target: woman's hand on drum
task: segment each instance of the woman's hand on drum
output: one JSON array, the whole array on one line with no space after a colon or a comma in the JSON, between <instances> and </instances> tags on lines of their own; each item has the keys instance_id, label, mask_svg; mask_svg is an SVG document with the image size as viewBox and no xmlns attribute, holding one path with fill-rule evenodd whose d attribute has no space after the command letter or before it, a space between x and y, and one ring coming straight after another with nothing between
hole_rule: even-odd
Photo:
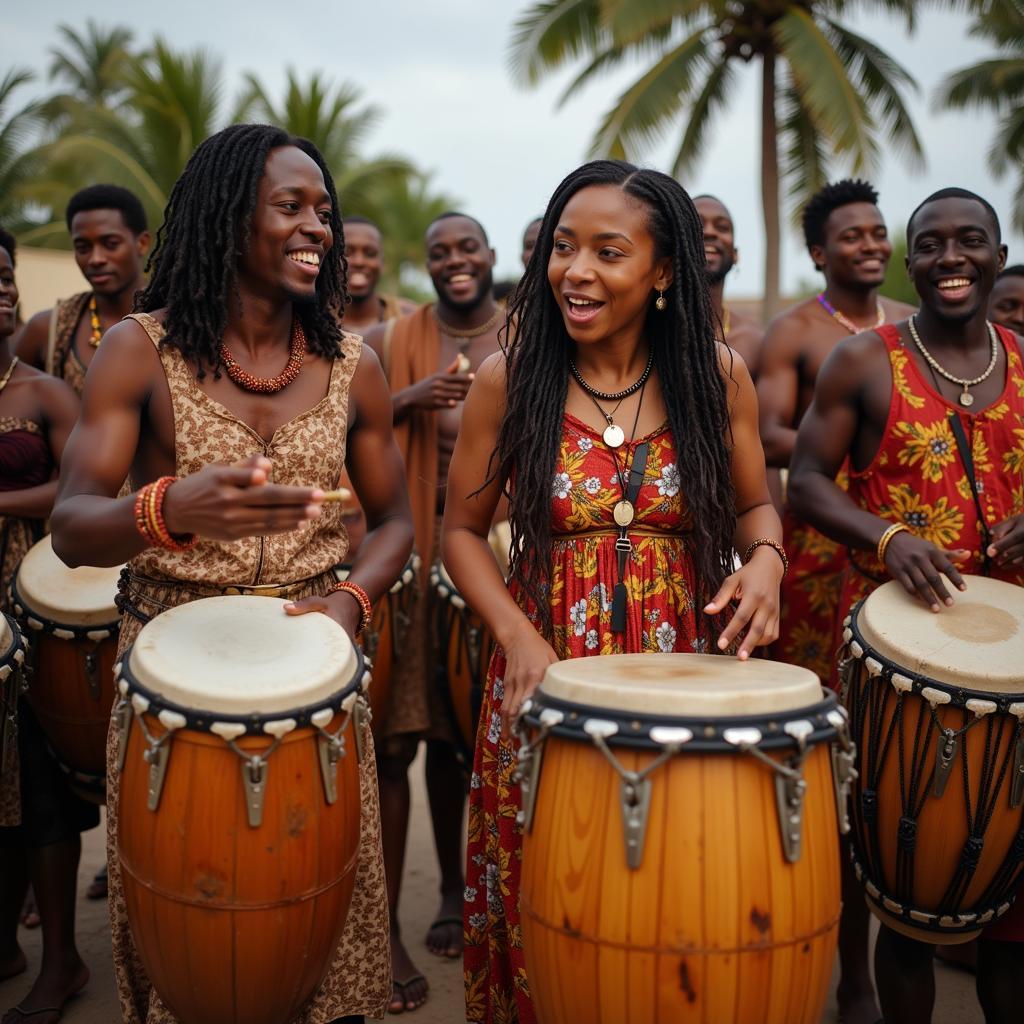
<instances>
[{"instance_id":1,"label":"woman's hand on drum","mask_svg":"<svg viewBox=\"0 0 1024 1024\"><path fill-rule=\"evenodd\" d=\"M294 531L321 514L323 491L315 488L277 485L269 482L273 464L261 455L230 465L210 465L195 473L181 478L169 487L164 500L163 515L168 530L173 534L193 534L210 539L231 541L248 536L262 536Z\"/></svg>"},{"instance_id":2,"label":"woman's hand on drum","mask_svg":"<svg viewBox=\"0 0 1024 1024\"><path fill-rule=\"evenodd\" d=\"M361 618L361 609L359 603L351 593L344 591L339 591L326 596L314 596L285 604L285 612L289 615L299 615L317 612L325 614L339 624L354 642Z\"/></svg>"},{"instance_id":3,"label":"woman's hand on drum","mask_svg":"<svg viewBox=\"0 0 1024 1024\"><path fill-rule=\"evenodd\" d=\"M943 580L944 575L958 590L965 591L966 585L954 562L965 562L970 556L970 551L963 549L944 550L908 531L900 531L893 536L885 551L885 567L893 579L898 580L909 594L920 598L934 612L940 611L942 605L951 606L954 602Z\"/></svg>"},{"instance_id":4,"label":"woman's hand on drum","mask_svg":"<svg viewBox=\"0 0 1024 1024\"><path fill-rule=\"evenodd\" d=\"M558 658L553 649L524 617L523 625L513 637L503 647L506 660L506 667L503 679L503 693L501 699L501 714L502 738L507 740L511 733L511 727L525 700L532 694L543 679L549 665L557 662Z\"/></svg>"},{"instance_id":5,"label":"woman's hand on drum","mask_svg":"<svg viewBox=\"0 0 1024 1024\"><path fill-rule=\"evenodd\" d=\"M718 648L725 651L745 630L737 654L738 659L746 660L757 646L768 645L778 638L779 632L780 585L784 572L783 562L771 547L763 545L755 549L748 562L738 570L726 578L712 601L705 606L705 612L714 615L721 613L731 601L738 601L737 609L719 637Z\"/></svg>"},{"instance_id":6,"label":"woman's hand on drum","mask_svg":"<svg viewBox=\"0 0 1024 1024\"><path fill-rule=\"evenodd\" d=\"M1019 565L1024 562L1024 514L1009 517L992 528L992 541L987 550L988 555L1000 566Z\"/></svg>"}]
</instances>

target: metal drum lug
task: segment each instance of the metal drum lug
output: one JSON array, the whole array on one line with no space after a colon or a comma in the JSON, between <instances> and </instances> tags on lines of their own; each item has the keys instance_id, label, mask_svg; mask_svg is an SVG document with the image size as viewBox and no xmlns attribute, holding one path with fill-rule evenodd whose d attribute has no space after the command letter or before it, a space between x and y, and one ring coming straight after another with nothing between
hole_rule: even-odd
<instances>
[{"instance_id":1,"label":"metal drum lug","mask_svg":"<svg viewBox=\"0 0 1024 1024\"><path fill-rule=\"evenodd\" d=\"M650 779L640 777L634 773L627 773L622 779L620 786L621 804L627 866L632 870L638 870L642 865L653 785Z\"/></svg>"},{"instance_id":2,"label":"metal drum lug","mask_svg":"<svg viewBox=\"0 0 1024 1024\"><path fill-rule=\"evenodd\" d=\"M149 746L143 753L144 760L149 765L148 782L148 796L147 805L150 812L158 809L162 793L170 752L170 746L167 742Z\"/></svg>"},{"instance_id":3,"label":"metal drum lug","mask_svg":"<svg viewBox=\"0 0 1024 1024\"><path fill-rule=\"evenodd\" d=\"M243 761L241 765L242 776L247 806L248 820L250 827L256 828L261 826L263 817L263 808L266 790L266 781L268 769L268 762L262 757L257 755Z\"/></svg>"}]
</instances>

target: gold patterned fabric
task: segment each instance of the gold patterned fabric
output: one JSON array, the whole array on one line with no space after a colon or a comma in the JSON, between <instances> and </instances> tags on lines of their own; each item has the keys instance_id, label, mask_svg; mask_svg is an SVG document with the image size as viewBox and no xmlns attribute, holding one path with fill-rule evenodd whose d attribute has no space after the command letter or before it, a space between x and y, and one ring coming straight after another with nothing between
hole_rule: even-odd
<instances>
[{"instance_id":1,"label":"gold patterned fabric","mask_svg":"<svg viewBox=\"0 0 1024 1024\"><path fill-rule=\"evenodd\" d=\"M261 452L274 461L274 482L333 488L344 463L349 388L362 343L356 335L343 336L344 358L334 363L327 396L312 409L280 427L268 444L240 420L201 391L179 351L160 343L164 330L151 316L132 314L158 346L173 403L176 435L176 474L187 475L212 462L228 464ZM132 561L131 604L146 617L209 594L209 586L240 586L308 580L308 586L296 598L324 593L334 579L330 571L347 554L347 537L338 506L330 504L311 526L284 536L227 542L203 541L189 553L147 551ZM355 891L344 932L324 982L295 1024L328 1024L340 1016L359 1014L382 1017L391 991L388 920L372 737L366 728L366 755L360 767L361 839ZM175 1019L152 989L131 937L117 855L119 777L116 771L116 736L112 730L108 743L108 837L109 892L115 978L124 1024L175 1024ZM119 655L135 639L143 623L127 613L122 619Z\"/></svg>"},{"instance_id":2,"label":"gold patterned fabric","mask_svg":"<svg viewBox=\"0 0 1024 1024\"><path fill-rule=\"evenodd\" d=\"M62 379L72 387L79 396L83 393L87 369L81 361L75 349L74 340L77 328L92 296L92 292L87 291L58 302L53 313L57 318L52 363L45 368L55 376Z\"/></svg>"}]
</instances>

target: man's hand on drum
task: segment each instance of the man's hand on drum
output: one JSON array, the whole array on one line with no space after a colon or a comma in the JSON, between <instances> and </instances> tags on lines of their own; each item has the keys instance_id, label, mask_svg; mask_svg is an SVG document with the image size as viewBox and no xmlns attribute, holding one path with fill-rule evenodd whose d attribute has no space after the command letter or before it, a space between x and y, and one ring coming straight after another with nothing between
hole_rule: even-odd
<instances>
[{"instance_id":1,"label":"man's hand on drum","mask_svg":"<svg viewBox=\"0 0 1024 1024\"><path fill-rule=\"evenodd\" d=\"M298 529L321 514L324 491L313 488L276 485L269 482L273 463L261 456L255 456L231 465L211 465L178 480L167 491L162 512L167 528L173 534L193 534L215 540L233 540L249 536L261 536L288 532Z\"/></svg>"},{"instance_id":2,"label":"man's hand on drum","mask_svg":"<svg viewBox=\"0 0 1024 1024\"><path fill-rule=\"evenodd\" d=\"M1024 513L1009 518L996 525L991 532L991 542L987 550L988 555L1000 566L1019 565L1024 562Z\"/></svg>"},{"instance_id":3,"label":"man's hand on drum","mask_svg":"<svg viewBox=\"0 0 1024 1024\"><path fill-rule=\"evenodd\" d=\"M339 591L323 597L317 595L286 604L284 610L289 615L299 615L317 612L325 614L339 624L354 642L361 618L361 608L357 600L349 591Z\"/></svg>"},{"instance_id":4,"label":"man's hand on drum","mask_svg":"<svg viewBox=\"0 0 1024 1024\"><path fill-rule=\"evenodd\" d=\"M405 404L412 407L430 410L455 406L464 400L473 381L475 374L458 372L460 360L457 356L447 368L424 379L409 387L404 394Z\"/></svg>"},{"instance_id":5,"label":"man's hand on drum","mask_svg":"<svg viewBox=\"0 0 1024 1024\"><path fill-rule=\"evenodd\" d=\"M908 593L921 599L934 612L938 612L943 605L951 606L954 601L943 579L944 575L958 590L965 591L966 585L955 563L967 561L971 553L964 549L945 550L907 531L900 531L893 536L885 550L885 567L893 579L898 580Z\"/></svg>"},{"instance_id":6,"label":"man's hand on drum","mask_svg":"<svg viewBox=\"0 0 1024 1024\"><path fill-rule=\"evenodd\" d=\"M779 637L780 584L785 570L777 552L768 546L763 545L755 549L748 563L726 578L712 601L705 606L705 613L716 615L724 611L733 600L739 602L736 611L721 633L718 642L719 650L726 650L744 633L736 654L740 660L748 659L756 647L770 644Z\"/></svg>"},{"instance_id":7,"label":"man's hand on drum","mask_svg":"<svg viewBox=\"0 0 1024 1024\"><path fill-rule=\"evenodd\" d=\"M557 654L523 615L523 623L511 639L505 643L506 668L503 678L503 692L501 698L501 722L503 739L509 739L512 724L519 713L523 703L536 689L543 679L548 666L558 661Z\"/></svg>"}]
</instances>

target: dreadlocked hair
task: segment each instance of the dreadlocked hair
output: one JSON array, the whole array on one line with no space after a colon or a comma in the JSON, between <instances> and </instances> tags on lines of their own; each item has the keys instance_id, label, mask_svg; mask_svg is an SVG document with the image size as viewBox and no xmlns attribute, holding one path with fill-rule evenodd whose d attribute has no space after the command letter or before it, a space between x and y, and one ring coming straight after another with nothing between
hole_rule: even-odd
<instances>
[{"instance_id":1,"label":"dreadlocked hair","mask_svg":"<svg viewBox=\"0 0 1024 1024\"><path fill-rule=\"evenodd\" d=\"M247 249L251 240L251 221L268 153L279 147L294 146L309 156L318 166L331 199L330 226L334 242L322 260L316 284L316 301L294 303L310 349L324 358L341 358L341 329L338 321L347 301L347 267L342 220L333 179L319 150L313 143L271 125L243 124L225 128L199 145L172 189L146 270L151 272L148 286L137 295L134 306L136 312L166 308L166 342L197 364L200 380L210 369L218 379L221 369L220 347L231 301L241 301L236 282L237 255Z\"/></svg>"},{"instance_id":2,"label":"dreadlocked hair","mask_svg":"<svg viewBox=\"0 0 1024 1024\"><path fill-rule=\"evenodd\" d=\"M567 176L554 193L544 214L536 248L510 301L502 345L507 365L507 401L490 470L509 496L513 560L510 574L536 609L543 632L550 637L552 626L548 592L550 577L552 483L562 437L563 419L574 347L546 276L555 229L570 198L589 186L616 186L646 207L657 258L671 257L673 273L665 311L655 311L652 297L645 324L645 336L651 348L675 445L681 478L686 482L686 503L691 529L688 539L697 579L696 607L701 609L732 570L736 518L730 454L731 436L727 392L716 338L715 319L706 282L704 245L700 219L687 192L670 176L619 161L599 160L585 164Z\"/></svg>"}]
</instances>

